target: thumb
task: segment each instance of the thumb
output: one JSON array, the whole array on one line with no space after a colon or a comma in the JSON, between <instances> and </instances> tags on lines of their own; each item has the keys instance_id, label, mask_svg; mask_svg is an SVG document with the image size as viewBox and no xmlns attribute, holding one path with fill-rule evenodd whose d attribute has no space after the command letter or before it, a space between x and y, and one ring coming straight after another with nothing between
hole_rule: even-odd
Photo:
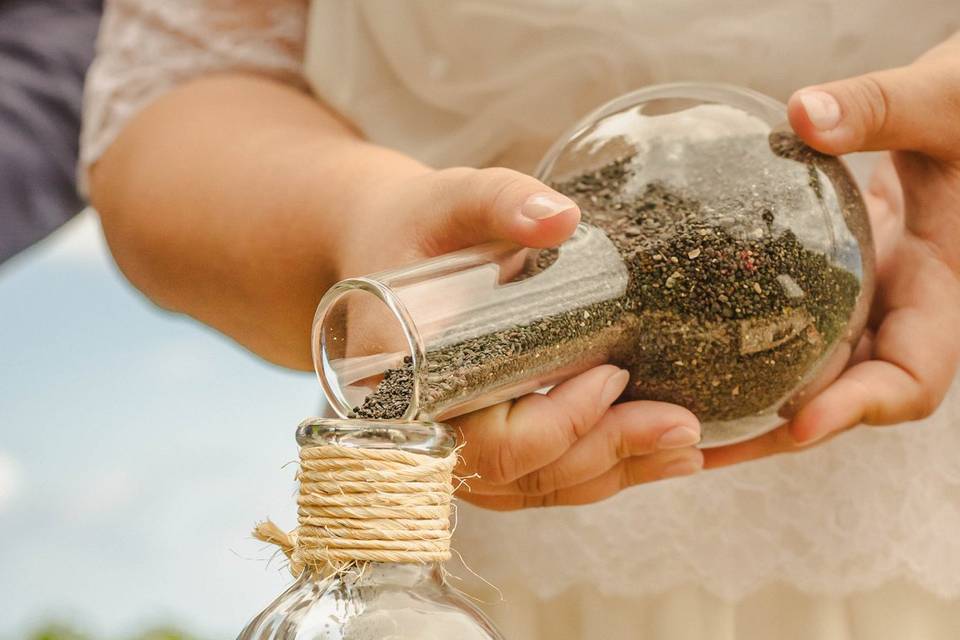
<instances>
[{"instance_id":1,"label":"thumb","mask_svg":"<svg viewBox=\"0 0 960 640\"><path fill-rule=\"evenodd\" d=\"M823 152L836 155L859 151L886 150L911 150L941 157L956 154L957 128L960 124L960 87L943 60L938 60L868 74L799 90L788 101L788 115L792 127L807 144Z\"/></svg>"},{"instance_id":2,"label":"thumb","mask_svg":"<svg viewBox=\"0 0 960 640\"><path fill-rule=\"evenodd\" d=\"M431 203L428 210L433 212L424 223L429 226L423 232L431 237L431 243L440 253L495 240L505 240L525 246L541 248L558 246L573 233L580 219L580 210L575 202L532 177L519 172L503 168L472 169L456 168L438 171L434 174L435 188L430 190Z\"/></svg>"}]
</instances>

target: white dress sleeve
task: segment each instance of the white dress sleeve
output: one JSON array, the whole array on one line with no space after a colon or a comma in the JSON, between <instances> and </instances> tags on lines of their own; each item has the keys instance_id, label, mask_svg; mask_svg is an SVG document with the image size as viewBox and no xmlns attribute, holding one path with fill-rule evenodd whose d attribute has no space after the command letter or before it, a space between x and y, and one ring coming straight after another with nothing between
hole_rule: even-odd
<instances>
[{"instance_id":1,"label":"white dress sleeve","mask_svg":"<svg viewBox=\"0 0 960 640\"><path fill-rule=\"evenodd\" d=\"M179 84L205 74L227 71L241 71L266 75L303 87L302 68L307 0L163 0L108 0L97 45L97 56L89 71L86 84L79 174L81 189L85 189L87 172L131 118L149 103Z\"/></svg>"}]
</instances>

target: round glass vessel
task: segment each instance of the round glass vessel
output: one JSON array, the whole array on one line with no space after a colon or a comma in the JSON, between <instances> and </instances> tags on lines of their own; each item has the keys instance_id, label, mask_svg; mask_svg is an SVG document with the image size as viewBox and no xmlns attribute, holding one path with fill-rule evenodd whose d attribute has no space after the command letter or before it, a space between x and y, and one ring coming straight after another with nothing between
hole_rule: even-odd
<instances>
[{"instance_id":1,"label":"round glass vessel","mask_svg":"<svg viewBox=\"0 0 960 640\"><path fill-rule=\"evenodd\" d=\"M529 250L497 244L478 247L389 272L343 281L323 297L314 326L314 356L321 382L334 409L344 415L444 418L551 385L601 362L612 362L629 370L632 378L621 400L648 399L677 403L691 409L703 422L703 446L718 446L754 437L782 423L799 403L840 374L865 323L874 285L874 255L866 207L843 161L811 150L790 131L783 104L761 94L726 85L675 84L649 87L618 98L586 117L553 145L537 170L537 177L578 202L583 222L570 240L554 250Z\"/></svg>"},{"instance_id":2,"label":"round glass vessel","mask_svg":"<svg viewBox=\"0 0 960 640\"><path fill-rule=\"evenodd\" d=\"M292 586L251 621L237 638L243 640L445 640L452 638L468 640L500 640L501 636L481 612L459 592L447 583L440 563L363 562L344 567L328 576L308 567L301 572ZM425 422L372 421L316 418L305 421L297 428L297 441L301 448L335 446L395 450L441 458L449 456L455 449L455 434L448 425Z\"/></svg>"}]
</instances>

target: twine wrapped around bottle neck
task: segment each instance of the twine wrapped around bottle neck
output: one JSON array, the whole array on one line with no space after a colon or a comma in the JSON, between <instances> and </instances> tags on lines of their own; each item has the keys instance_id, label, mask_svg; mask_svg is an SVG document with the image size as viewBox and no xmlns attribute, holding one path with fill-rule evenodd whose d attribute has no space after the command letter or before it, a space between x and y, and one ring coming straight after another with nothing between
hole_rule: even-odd
<instances>
[{"instance_id":1,"label":"twine wrapped around bottle neck","mask_svg":"<svg viewBox=\"0 0 960 640\"><path fill-rule=\"evenodd\" d=\"M257 525L253 533L257 539L278 546L289 559L292 574L299 575L307 567L322 573L335 572L354 562L422 563L446 561L450 556L450 515L453 492L452 474L457 458L456 451L443 458L393 449L378 449L325 445L300 448L298 513L299 527L288 534L269 520Z\"/></svg>"}]
</instances>

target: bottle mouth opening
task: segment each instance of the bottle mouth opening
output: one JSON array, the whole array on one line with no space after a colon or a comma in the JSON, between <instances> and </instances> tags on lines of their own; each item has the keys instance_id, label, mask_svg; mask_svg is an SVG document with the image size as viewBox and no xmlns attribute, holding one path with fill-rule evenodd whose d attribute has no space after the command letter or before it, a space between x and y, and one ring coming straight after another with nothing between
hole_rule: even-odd
<instances>
[{"instance_id":1,"label":"bottle mouth opening","mask_svg":"<svg viewBox=\"0 0 960 640\"><path fill-rule=\"evenodd\" d=\"M397 450L443 458L451 454L456 449L456 431L447 424L429 421L349 419L335 418L309 418L300 423L296 431L296 439L299 446L303 448L330 445L370 449Z\"/></svg>"},{"instance_id":2,"label":"bottle mouth opening","mask_svg":"<svg viewBox=\"0 0 960 640\"><path fill-rule=\"evenodd\" d=\"M423 341L407 309L392 290L378 281L370 278L350 278L337 283L321 299L314 318L311 339L314 368L326 398L332 409L343 418L353 418L367 396L374 392L388 370L408 367L411 371L408 401L405 408L394 417L399 420L412 420L419 411L420 386L419 373L424 357Z\"/></svg>"}]
</instances>

